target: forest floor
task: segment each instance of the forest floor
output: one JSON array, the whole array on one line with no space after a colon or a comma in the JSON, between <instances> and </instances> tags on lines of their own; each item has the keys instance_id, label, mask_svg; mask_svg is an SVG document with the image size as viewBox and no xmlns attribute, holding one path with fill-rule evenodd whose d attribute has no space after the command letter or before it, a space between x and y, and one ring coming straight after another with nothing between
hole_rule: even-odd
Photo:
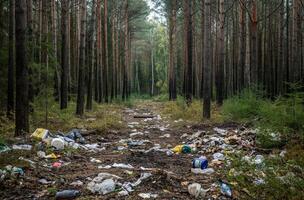
<instances>
[{"instance_id":1,"label":"forest floor","mask_svg":"<svg viewBox=\"0 0 304 200\"><path fill-rule=\"evenodd\" d=\"M246 161L259 165L263 165L263 157L255 156L266 152L255 147L255 137L254 131L236 123L190 123L184 120L174 120L167 115L163 115L164 103L147 100L139 101L132 108L122 107L115 111L121 118L122 128L112 129L104 133L92 130L87 130L84 135L86 144L98 144L98 149L90 150L67 148L59 153L49 150L45 152L60 154L61 158L55 159L38 158L36 147L29 151L18 151L14 150L0 154L1 158L1 168L7 165L17 165L13 159L18 160L18 167L22 167L25 173L23 176L7 179L0 182L0 193L1 199L53 199L57 191L72 189L80 191L79 199L141 199L145 198L156 199L195 199L188 193L188 186L193 183L198 183L207 190L206 194L201 193L202 199L230 199L221 193L218 179L227 181L227 174L239 173L232 166L230 157L233 157L236 151L241 151L243 155L248 155ZM101 173L109 173L119 177L112 177L116 183L115 191L105 195L93 193L87 189L88 184ZM192 160L201 156L206 156L209 162L209 168L214 169L214 173L196 174L191 171ZM251 195L247 188L236 187L238 183L229 181L229 185L233 190L233 199L250 199ZM189 153L172 154L167 151L181 144L189 144L193 151ZM141 183L133 185L131 190L127 196L123 196L120 186L136 182L140 177L144 177ZM252 180L252 184L263 184L263 175L256 175L250 174L246 178ZM58 160L64 165L55 168L51 165ZM19 143L35 144L29 139L22 139ZM136 116L154 116L154 118L136 118ZM90 117L83 121L93 121L98 119ZM115 163L124 165L110 166ZM20 162L20 157L24 158Z\"/></svg>"}]
</instances>

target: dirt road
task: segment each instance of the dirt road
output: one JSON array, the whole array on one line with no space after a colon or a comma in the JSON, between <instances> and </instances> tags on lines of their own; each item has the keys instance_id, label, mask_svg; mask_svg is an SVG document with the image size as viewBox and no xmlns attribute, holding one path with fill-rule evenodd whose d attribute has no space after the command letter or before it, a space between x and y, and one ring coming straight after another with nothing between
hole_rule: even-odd
<instances>
[{"instance_id":1,"label":"dirt road","mask_svg":"<svg viewBox=\"0 0 304 200\"><path fill-rule=\"evenodd\" d=\"M1 199L53 199L57 190L76 189L81 192L79 199L143 199L147 193L151 194L150 198L161 199L194 199L188 192L188 185L192 183L200 183L204 189L209 189L204 199L227 199L220 192L217 182L218 179L224 177L220 169L225 165L223 161L211 162L213 153L222 152L220 144L215 142L211 144L212 148L207 148L207 143L212 142L210 137L219 134L214 131L212 126L200 125L185 125L181 126L177 125L179 122L168 119L160 115L160 111L162 107L161 103L147 101L137 104L133 109L125 108L121 110L123 118L121 123L125 123L127 128L122 130L114 130L102 135L95 133L85 136L86 142L90 144L97 143L102 151L94 152L83 150L73 150L64 152L60 160L67 165L56 169L41 166L45 163L48 164L55 161L43 160L37 158L36 151L26 155L27 158L38 163L33 167L25 168L25 176L19 178L1 183L1 189L0 193ZM109 173L120 177L116 186L116 191L106 195L94 194L87 189L87 185L100 173ZM215 172L211 174L195 174L191 172L192 160L202 155L206 156ZM198 149L194 152L186 154L172 154L167 151L179 144L189 143L193 143L198 142ZM145 179L139 184L133 187L131 192L125 196L119 193L124 183L133 183L137 181L143 173L151 173L151 176ZM228 132L236 130L238 127L234 124L216 126ZM129 167L113 167L113 163L129 165ZM48 183L38 183L42 179L46 179ZM78 181L79 185L70 185ZM198 137L192 135L200 132ZM152 118L145 118L148 117L155 116Z\"/></svg>"}]
</instances>

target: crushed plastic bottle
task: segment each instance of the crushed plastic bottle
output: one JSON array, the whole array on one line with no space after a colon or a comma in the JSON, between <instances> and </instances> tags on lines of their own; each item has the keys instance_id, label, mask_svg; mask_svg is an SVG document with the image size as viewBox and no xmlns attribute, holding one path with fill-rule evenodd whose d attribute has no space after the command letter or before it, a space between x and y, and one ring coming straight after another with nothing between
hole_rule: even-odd
<instances>
[{"instance_id":1,"label":"crushed plastic bottle","mask_svg":"<svg viewBox=\"0 0 304 200\"><path fill-rule=\"evenodd\" d=\"M219 183L221 191L222 194L229 197L232 197L232 191L229 185L221 180L219 180Z\"/></svg>"},{"instance_id":2,"label":"crushed plastic bottle","mask_svg":"<svg viewBox=\"0 0 304 200\"><path fill-rule=\"evenodd\" d=\"M57 192L55 198L56 199L73 199L79 196L80 195L80 191L76 190L62 190L64 191Z\"/></svg>"},{"instance_id":3,"label":"crushed plastic bottle","mask_svg":"<svg viewBox=\"0 0 304 200\"><path fill-rule=\"evenodd\" d=\"M201 156L201 157L193 159L192 163L192 167L195 168L206 169L208 166L208 161L206 157L205 156Z\"/></svg>"}]
</instances>

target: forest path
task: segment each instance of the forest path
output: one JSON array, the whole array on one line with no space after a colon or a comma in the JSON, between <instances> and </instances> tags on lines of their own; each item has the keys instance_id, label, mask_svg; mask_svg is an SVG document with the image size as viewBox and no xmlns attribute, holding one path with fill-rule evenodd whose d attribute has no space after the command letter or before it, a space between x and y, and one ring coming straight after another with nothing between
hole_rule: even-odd
<instances>
[{"instance_id":1,"label":"forest path","mask_svg":"<svg viewBox=\"0 0 304 200\"><path fill-rule=\"evenodd\" d=\"M71 189L78 189L81 193L79 199L142 199L148 197L158 199L194 199L188 192L188 185L194 183L200 183L204 189L209 189L205 197L211 199L226 199L220 192L217 182L219 178L226 177L221 170L225 165L224 161L213 161L213 153L224 152L222 144L223 138L211 125L194 125L186 124L179 126L172 120L160 114L163 107L162 103L145 100L137 102L133 108L123 108L119 111L122 117L121 122L127 127L120 130L112 130L104 134L94 133L85 136L86 144L97 144L98 148L93 151L66 149L62 152L59 160L64 165L56 169L49 167L56 161L39 159L36 152L27 158L38 163L36 167L26 169L26 174L21 185L13 181L2 186L2 191L3 199L49 199L54 197L56 191ZM105 195L94 193L88 190L88 185L96 184L96 177L101 173L109 173L119 177L113 178L116 182L116 191ZM210 174L195 174L191 172L192 160L203 155L207 157L209 162L209 167L213 168L214 172ZM174 154L169 149L181 144L195 145L195 152ZM218 126L225 132L234 131L238 127L232 124ZM129 191L128 195L124 192L119 192L123 188ZM41 179L48 181L42 184ZM155 116L147 119L145 116ZM138 181L141 176L144 180ZM96 185L95 189L100 186ZM144 118L136 118L140 116Z\"/></svg>"}]
</instances>

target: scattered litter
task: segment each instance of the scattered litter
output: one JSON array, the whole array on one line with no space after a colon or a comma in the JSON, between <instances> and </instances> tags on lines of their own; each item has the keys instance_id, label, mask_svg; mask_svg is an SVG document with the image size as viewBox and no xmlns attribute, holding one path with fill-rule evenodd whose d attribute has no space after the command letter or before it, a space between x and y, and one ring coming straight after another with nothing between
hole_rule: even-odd
<instances>
[{"instance_id":1,"label":"scattered litter","mask_svg":"<svg viewBox=\"0 0 304 200\"><path fill-rule=\"evenodd\" d=\"M225 156L221 153L214 153L213 155L213 159L216 160L225 160Z\"/></svg>"},{"instance_id":2,"label":"scattered litter","mask_svg":"<svg viewBox=\"0 0 304 200\"><path fill-rule=\"evenodd\" d=\"M220 186L221 193L226 196L231 197L232 197L232 191L229 185L226 183L220 180L219 182Z\"/></svg>"},{"instance_id":3,"label":"scattered litter","mask_svg":"<svg viewBox=\"0 0 304 200\"><path fill-rule=\"evenodd\" d=\"M37 154L38 157L41 158L45 158L46 154L44 151L38 151Z\"/></svg>"},{"instance_id":4,"label":"scattered litter","mask_svg":"<svg viewBox=\"0 0 304 200\"><path fill-rule=\"evenodd\" d=\"M56 162L52 164L52 167L55 168L59 168L63 165L62 164L61 162Z\"/></svg>"},{"instance_id":5,"label":"scattered litter","mask_svg":"<svg viewBox=\"0 0 304 200\"><path fill-rule=\"evenodd\" d=\"M40 179L39 178L38 183L45 185L48 185L56 183L53 181L47 181L49 180L42 178L44 179Z\"/></svg>"},{"instance_id":6,"label":"scattered litter","mask_svg":"<svg viewBox=\"0 0 304 200\"><path fill-rule=\"evenodd\" d=\"M61 157L53 153L52 153L48 155L43 156L45 157L43 158L50 159L56 159ZM44 153L40 153L40 156L44 155L42 154Z\"/></svg>"},{"instance_id":7,"label":"scattered litter","mask_svg":"<svg viewBox=\"0 0 304 200\"><path fill-rule=\"evenodd\" d=\"M29 163L31 166L31 167L35 168L35 164L37 164L35 162L29 159L27 159L23 157L19 157L18 159Z\"/></svg>"},{"instance_id":8,"label":"scattered litter","mask_svg":"<svg viewBox=\"0 0 304 200\"><path fill-rule=\"evenodd\" d=\"M53 140L52 138L51 145L51 146L55 148L57 150L63 150L65 146L65 141L63 139L59 138L54 138Z\"/></svg>"},{"instance_id":9,"label":"scattered litter","mask_svg":"<svg viewBox=\"0 0 304 200\"><path fill-rule=\"evenodd\" d=\"M191 183L188 187L188 191L190 195L195 197L196 198L201 197L199 198L203 198L205 197L207 192L209 191L204 189L203 189L201 185L202 184L194 183L192 185Z\"/></svg>"},{"instance_id":10,"label":"scattered litter","mask_svg":"<svg viewBox=\"0 0 304 200\"><path fill-rule=\"evenodd\" d=\"M192 167L194 168L205 169L208 167L208 161L206 157L204 156L199 157L201 158L197 158L193 159L192 163Z\"/></svg>"},{"instance_id":11,"label":"scattered litter","mask_svg":"<svg viewBox=\"0 0 304 200\"><path fill-rule=\"evenodd\" d=\"M213 130L217 133L223 136L227 135L227 130L223 129L222 129L215 127Z\"/></svg>"},{"instance_id":12,"label":"scattered litter","mask_svg":"<svg viewBox=\"0 0 304 200\"><path fill-rule=\"evenodd\" d=\"M115 163L111 166L115 168L130 169L134 169L134 167L132 165L128 164L119 163Z\"/></svg>"},{"instance_id":13,"label":"scattered litter","mask_svg":"<svg viewBox=\"0 0 304 200\"><path fill-rule=\"evenodd\" d=\"M283 158L284 156L285 158L285 156L287 152L288 151L284 150L280 152L279 156Z\"/></svg>"},{"instance_id":14,"label":"scattered litter","mask_svg":"<svg viewBox=\"0 0 304 200\"><path fill-rule=\"evenodd\" d=\"M119 192L118 195L120 197L126 196L129 195L129 192L125 190L123 190Z\"/></svg>"},{"instance_id":15,"label":"scattered litter","mask_svg":"<svg viewBox=\"0 0 304 200\"><path fill-rule=\"evenodd\" d=\"M24 172L22 168L16 167L11 165L7 165L4 170L2 170L0 171L1 179L4 179L6 175L9 175L7 174L14 176L24 176L25 173Z\"/></svg>"},{"instance_id":16,"label":"scattered litter","mask_svg":"<svg viewBox=\"0 0 304 200\"><path fill-rule=\"evenodd\" d=\"M100 183L95 183L93 182L89 183L87 188L93 193L98 193L103 195L113 192L115 189L115 181L114 183L113 179L107 179L105 180L104 180Z\"/></svg>"},{"instance_id":17,"label":"scattered litter","mask_svg":"<svg viewBox=\"0 0 304 200\"><path fill-rule=\"evenodd\" d=\"M29 145L26 144L22 145L14 145L13 144L12 149L17 150L28 150L28 151L32 150L32 145Z\"/></svg>"},{"instance_id":18,"label":"scattered litter","mask_svg":"<svg viewBox=\"0 0 304 200\"><path fill-rule=\"evenodd\" d=\"M49 130L48 130L41 128L37 128L33 134L32 133L31 137L37 140L41 141L47 138L49 134Z\"/></svg>"},{"instance_id":19,"label":"scattered litter","mask_svg":"<svg viewBox=\"0 0 304 200\"><path fill-rule=\"evenodd\" d=\"M93 152L99 152L105 150L105 147L102 147L102 148L96 143L94 144L88 144L81 146L85 149Z\"/></svg>"},{"instance_id":20,"label":"scattered litter","mask_svg":"<svg viewBox=\"0 0 304 200\"><path fill-rule=\"evenodd\" d=\"M144 180L152 176L152 174L150 173L142 173L139 179L135 182L134 183L128 182L123 183L122 187L124 191L127 191L125 192L129 193L134 191L133 187L134 188L141 184L143 180Z\"/></svg>"},{"instance_id":21,"label":"scattered litter","mask_svg":"<svg viewBox=\"0 0 304 200\"><path fill-rule=\"evenodd\" d=\"M78 142L82 144L86 143L85 142L85 140L82 136L79 130L78 129L75 129L71 130L71 131L67 133L65 137L66 137L73 140L73 141Z\"/></svg>"},{"instance_id":22,"label":"scattered litter","mask_svg":"<svg viewBox=\"0 0 304 200\"><path fill-rule=\"evenodd\" d=\"M93 193L106 194L107 194L114 191L115 189L115 185L116 185L114 181L116 181L121 178L115 175L107 173L99 173L97 177L96 177L87 185L87 189Z\"/></svg>"},{"instance_id":23,"label":"scattered litter","mask_svg":"<svg viewBox=\"0 0 304 200\"><path fill-rule=\"evenodd\" d=\"M254 162L257 166L261 166L262 165L264 161L264 157L262 155L258 155L254 158Z\"/></svg>"},{"instance_id":24,"label":"scattered litter","mask_svg":"<svg viewBox=\"0 0 304 200\"><path fill-rule=\"evenodd\" d=\"M3 153L11 150L8 146L4 144L0 144L0 153Z\"/></svg>"},{"instance_id":25,"label":"scattered litter","mask_svg":"<svg viewBox=\"0 0 304 200\"><path fill-rule=\"evenodd\" d=\"M90 162L95 163L103 163L99 160L94 158L90 158Z\"/></svg>"},{"instance_id":26,"label":"scattered litter","mask_svg":"<svg viewBox=\"0 0 304 200\"><path fill-rule=\"evenodd\" d=\"M139 193L138 196L144 199L157 198L158 196L158 194L144 193Z\"/></svg>"},{"instance_id":27,"label":"scattered litter","mask_svg":"<svg viewBox=\"0 0 304 200\"><path fill-rule=\"evenodd\" d=\"M140 132L134 132L136 133L132 133L131 132L130 137L141 136L145 134L141 132Z\"/></svg>"},{"instance_id":28,"label":"scattered litter","mask_svg":"<svg viewBox=\"0 0 304 200\"><path fill-rule=\"evenodd\" d=\"M152 176L152 174L150 173L142 173L139 179L134 183L131 185L134 187L139 186L137 185L141 184L142 181Z\"/></svg>"},{"instance_id":29,"label":"scattered litter","mask_svg":"<svg viewBox=\"0 0 304 200\"><path fill-rule=\"evenodd\" d=\"M76 190L62 190L64 191L57 192L55 198L56 199L73 199L79 196L80 195L80 191Z\"/></svg>"},{"instance_id":30,"label":"scattered litter","mask_svg":"<svg viewBox=\"0 0 304 200\"><path fill-rule=\"evenodd\" d=\"M165 134L159 137L160 138L170 138L172 136L169 134Z\"/></svg>"},{"instance_id":31,"label":"scattered litter","mask_svg":"<svg viewBox=\"0 0 304 200\"><path fill-rule=\"evenodd\" d=\"M186 145L179 145L175 146L172 150L174 153L191 153L191 151L192 151L190 146Z\"/></svg>"},{"instance_id":32,"label":"scattered litter","mask_svg":"<svg viewBox=\"0 0 304 200\"><path fill-rule=\"evenodd\" d=\"M103 166L101 165L97 167L99 168L97 169L111 169L113 167L110 165Z\"/></svg>"},{"instance_id":33,"label":"scattered litter","mask_svg":"<svg viewBox=\"0 0 304 200\"><path fill-rule=\"evenodd\" d=\"M261 185L265 184L265 180L263 179L256 179L252 182L256 185Z\"/></svg>"},{"instance_id":34,"label":"scattered litter","mask_svg":"<svg viewBox=\"0 0 304 200\"><path fill-rule=\"evenodd\" d=\"M166 152L167 156L171 156L175 153L173 151L169 150L167 151Z\"/></svg>"},{"instance_id":35,"label":"scattered litter","mask_svg":"<svg viewBox=\"0 0 304 200\"><path fill-rule=\"evenodd\" d=\"M204 174L209 175L215 172L216 171L212 168L201 169L197 168L191 168L191 172L195 174Z\"/></svg>"},{"instance_id":36,"label":"scattered litter","mask_svg":"<svg viewBox=\"0 0 304 200\"><path fill-rule=\"evenodd\" d=\"M178 119L180 120L175 120L174 123L183 122L183 119Z\"/></svg>"},{"instance_id":37,"label":"scattered litter","mask_svg":"<svg viewBox=\"0 0 304 200\"><path fill-rule=\"evenodd\" d=\"M127 149L127 148L123 146L119 146L116 148L118 151L122 151Z\"/></svg>"}]
</instances>

